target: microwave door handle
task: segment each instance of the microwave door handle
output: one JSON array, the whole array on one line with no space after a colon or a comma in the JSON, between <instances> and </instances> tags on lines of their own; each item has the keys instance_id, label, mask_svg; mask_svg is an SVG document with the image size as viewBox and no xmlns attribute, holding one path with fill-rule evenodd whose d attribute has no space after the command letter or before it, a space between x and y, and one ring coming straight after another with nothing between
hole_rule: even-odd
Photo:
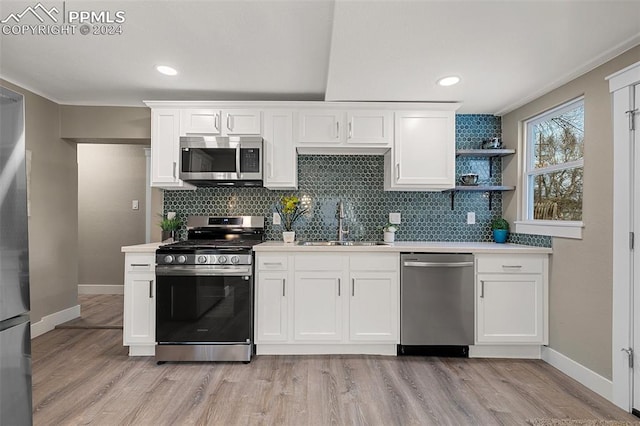
<instances>
[{"instance_id":1,"label":"microwave door handle","mask_svg":"<svg viewBox=\"0 0 640 426\"><path fill-rule=\"evenodd\" d=\"M241 169L240 171L241 163L241 146L239 143L236 149L236 179L240 179L241 177Z\"/></svg>"}]
</instances>

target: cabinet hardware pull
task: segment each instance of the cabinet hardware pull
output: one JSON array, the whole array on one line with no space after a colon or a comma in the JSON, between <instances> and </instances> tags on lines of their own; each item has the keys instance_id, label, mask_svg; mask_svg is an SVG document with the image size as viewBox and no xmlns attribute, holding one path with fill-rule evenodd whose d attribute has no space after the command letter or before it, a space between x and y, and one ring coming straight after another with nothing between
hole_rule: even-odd
<instances>
[{"instance_id":1,"label":"cabinet hardware pull","mask_svg":"<svg viewBox=\"0 0 640 426\"><path fill-rule=\"evenodd\" d=\"M282 281L282 296L285 297L285 287L286 279L283 278Z\"/></svg>"},{"instance_id":2,"label":"cabinet hardware pull","mask_svg":"<svg viewBox=\"0 0 640 426\"><path fill-rule=\"evenodd\" d=\"M396 165L396 179L399 179L400 177L400 165L398 162Z\"/></svg>"},{"instance_id":3,"label":"cabinet hardware pull","mask_svg":"<svg viewBox=\"0 0 640 426\"><path fill-rule=\"evenodd\" d=\"M150 280L149 283L149 298L153 298L153 280Z\"/></svg>"},{"instance_id":4,"label":"cabinet hardware pull","mask_svg":"<svg viewBox=\"0 0 640 426\"><path fill-rule=\"evenodd\" d=\"M176 171L177 163L175 162L173 162L173 177L175 180L176 176Z\"/></svg>"},{"instance_id":5,"label":"cabinet hardware pull","mask_svg":"<svg viewBox=\"0 0 640 426\"><path fill-rule=\"evenodd\" d=\"M465 267L474 266L474 262L425 262L409 261L403 263L403 266L408 267L453 267L451 268L458 267Z\"/></svg>"},{"instance_id":6,"label":"cabinet hardware pull","mask_svg":"<svg viewBox=\"0 0 640 426\"><path fill-rule=\"evenodd\" d=\"M352 297L355 296L355 278L352 278Z\"/></svg>"},{"instance_id":7,"label":"cabinet hardware pull","mask_svg":"<svg viewBox=\"0 0 640 426\"><path fill-rule=\"evenodd\" d=\"M338 278L338 296L341 296L341 280L342 279Z\"/></svg>"},{"instance_id":8,"label":"cabinet hardware pull","mask_svg":"<svg viewBox=\"0 0 640 426\"><path fill-rule=\"evenodd\" d=\"M522 268L522 265L502 265L503 268L514 268L518 269Z\"/></svg>"},{"instance_id":9,"label":"cabinet hardware pull","mask_svg":"<svg viewBox=\"0 0 640 426\"><path fill-rule=\"evenodd\" d=\"M267 166L269 170L269 174L268 174L270 178L273 178L273 170L272 166L270 162L267 162Z\"/></svg>"},{"instance_id":10,"label":"cabinet hardware pull","mask_svg":"<svg viewBox=\"0 0 640 426\"><path fill-rule=\"evenodd\" d=\"M280 262L264 262L263 265L278 265L282 266L282 263Z\"/></svg>"},{"instance_id":11,"label":"cabinet hardware pull","mask_svg":"<svg viewBox=\"0 0 640 426\"><path fill-rule=\"evenodd\" d=\"M149 264L131 264L132 267L148 267L151 265Z\"/></svg>"},{"instance_id":12,"label":"cabinet hardware pull","mask_svg":"<svg viewBox=\"0 0 640 426\"><path fill-rule=\"evenodd\" d=\"M481 289L480 298L484 298L484 280L482 280L480 281L481 285Z\"/></svg>"},{"instance_id":13,"label":"cabinet hardware pull","mask_svg":"<svg viewBox=\"0 0 640 426\"><path fill-rule=\"evenodd\" d=\"M230 122L231 117L230 114L227 114L227 128L228 130L232 130Z\"/></svg>"},{"instance_id":14,"label":"cabinet hardware pull","mask_svg":"<svg viewBox=\"0 0 640 426\"><path fill-rule=\"evenodd\" d=\"M352 118L348 125L348 134L349 134L348 138L351 139L352 139L353 135L352 137L352 124L353 120Z\"/></svg>"},{"instance_id":15,"label":"cabinet hardware pull","mask_svg":"<svg viewBox=\"0 0 640 426\"><path fill-rule=\"evenodd\" d=\"M336 125L336 138L339 138L339 123L337 120Z\"/></svg>"}]
</instances>

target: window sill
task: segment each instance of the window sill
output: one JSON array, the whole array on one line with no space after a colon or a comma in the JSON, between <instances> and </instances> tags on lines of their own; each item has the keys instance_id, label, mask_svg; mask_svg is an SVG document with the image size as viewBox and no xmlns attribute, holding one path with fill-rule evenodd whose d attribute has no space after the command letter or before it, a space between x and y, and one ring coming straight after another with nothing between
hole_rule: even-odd
<instances>
[{"instance_id":1,"label":"window sill","mask_svg":"<svg viewBox=\"0 0 640 426\"><path fill-rule=\"evenodd\" d=\"M552 221L537 220L533 221L515 221L515 233L541 235L543 235L555 237L577 239L582 239L582 233L584 226L583 222L579 221Z\"/></svg>"}]
</instances>

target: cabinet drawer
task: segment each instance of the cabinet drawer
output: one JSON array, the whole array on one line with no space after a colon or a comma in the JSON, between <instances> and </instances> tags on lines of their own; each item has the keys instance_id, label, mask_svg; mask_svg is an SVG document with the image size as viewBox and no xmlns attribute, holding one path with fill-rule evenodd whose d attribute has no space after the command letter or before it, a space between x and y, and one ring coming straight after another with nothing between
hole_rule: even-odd
<instances>
[{"instance_id":1,"label":"cabinet drawer","mask_svg":"<svg viewBox=\"0 0 640 426\"><path fill-rule=\"evenodd\" d=\"M477 273L542 273L544 268L543 263L543 257L536 255L481 255L477 257Z\"/></svg>"},{"instance_id":2,"label":"cabinet drawer","mask_svg":"<svg viewBox=\"0 0 640 426\"><path fill-rule=\"evenodd\" d=\"M126 256L126 272L155 272L155 253L128 253Z\"/></svg>"},{"instance_id":3,"label":"cabinet drawer","mask_svg":"<svg viewBox=\"0 0 640 426\"><path fill-rule=\"evenodd\" d=\"M295 256L295 271L334 271L343 269L344 262L345 256L317 254L312 254L308 255L299 255Z\"/></svg>"},{"instance_id":4,"label":"cabinet drawer","mask_svg":"<svg viewBox=\"0 0 640 426\"><path fill-rule=\"evenodd\" d=\"M276 270L280 271L283 270L287 270L288 266L288 260L287 256L258 256L258 270Z\"/></svg>"},{"instance_id":5,"label":"cabinet drawer","mask_svg":"<svg viewBox=\"0 0 640 426\"><path fill-rule=\"evenodd\" d=\"M387 254L369 253L371 254L353 255L350 256L350 269L356 271L395 271L399 269L399 255L393 254Z\"/></svg>"}]
</instances>

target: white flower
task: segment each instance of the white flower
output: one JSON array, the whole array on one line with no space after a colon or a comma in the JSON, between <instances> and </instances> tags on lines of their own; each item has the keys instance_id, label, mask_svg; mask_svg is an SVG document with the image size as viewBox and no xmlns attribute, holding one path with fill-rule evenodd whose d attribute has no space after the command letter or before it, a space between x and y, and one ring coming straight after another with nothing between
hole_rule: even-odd
<instances>
[{"instance_id":1,"label":"white flower","mask_svg":"<svg viewBox=\"0 0 640 426\"><path fill-rule=\"evenodd\" d=\"M394 226L387 226L385 229L386 232L396 232L397 230L398 229Z\"/></svg>"},{"instance_id":2,"label":"white flower","mask_svg":"<svg viewBox=\"0 0 640 426\"><path fill-rule=\"evenodd\" d=\"M167 212L167 219L171 220L175 218L176 216L176 212Z\"/></svg>"}]
</instances>

